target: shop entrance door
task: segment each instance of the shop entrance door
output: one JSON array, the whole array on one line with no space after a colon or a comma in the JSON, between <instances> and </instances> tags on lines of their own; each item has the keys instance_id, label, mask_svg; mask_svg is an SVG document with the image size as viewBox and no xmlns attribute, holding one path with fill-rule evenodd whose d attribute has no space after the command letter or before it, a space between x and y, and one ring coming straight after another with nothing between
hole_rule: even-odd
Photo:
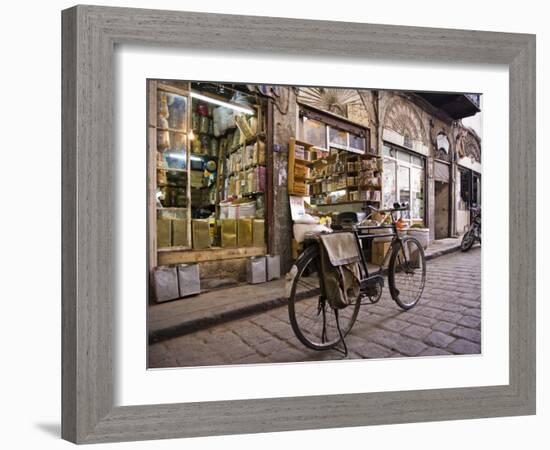
<instances>
[{"instance_id":1,"label":"shop entrance door","mask_svg":"<svg viewBox=\"0 0 550 450\"><path fill-rule=\"evenodd\" d=\"M449 237L449 183L439 181L435 181L435 239L441 239Z\"/></svg>"},{"instance_id":2,"label":"shop entrance door","mask_svg":"<svg viewBox=\"0 0 550 450\"><path fill-rule=\"evenodd\" d=\"M434 201L435 211L435 239L441 239L450 237L450 194L451 194L449 174L450 168L448 164L443 163L436 161L434 165L434 183L435 197Z\"/></svg>"}]
</instances>

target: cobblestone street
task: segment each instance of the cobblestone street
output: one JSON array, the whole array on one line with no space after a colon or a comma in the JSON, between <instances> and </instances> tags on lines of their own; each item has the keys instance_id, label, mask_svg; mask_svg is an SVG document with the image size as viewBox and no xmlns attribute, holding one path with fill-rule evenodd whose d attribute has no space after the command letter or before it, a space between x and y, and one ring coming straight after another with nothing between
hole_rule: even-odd
<instances>
[{"instance_id":1,"label":"cobblestone street","mask_svg":"<svg viewBox=\"0 0 550 450\"><path fill-rule=\"evenodd\" d=\"M402 311L390 297L387 281L381 300L375 305L362 306L355 324L346 341L349 351L348 358L374 358L463 354L480 354L481 344L481 248L475 247L467 253L456 252L428 261L426 286L421 301L410 311ZM329 360L343 359L343 355L335 350L320 352L307 349L295 337L288 319L288 309L283 306L262 313L218 325L186 335L149 345L149 368L264 363Z\"/></svg>"}]
</instances>

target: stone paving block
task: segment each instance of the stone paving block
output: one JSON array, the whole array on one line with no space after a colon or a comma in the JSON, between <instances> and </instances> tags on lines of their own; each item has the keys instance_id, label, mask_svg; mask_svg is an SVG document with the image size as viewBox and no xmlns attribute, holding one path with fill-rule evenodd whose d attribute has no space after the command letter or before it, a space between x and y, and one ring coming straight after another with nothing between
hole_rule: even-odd
<instances>
[{"instance_id":1,"label":"stone paving block","mask_svg":"<svg viewBox=\"0 0 550 450\"><path fill-rule=\"evenodd\" d=\"M405 337L393 332L378 329L369 334L368 339L384 346L391 350L395 350L402 354L409 356L413 356L419 353L426 348L426 345L419 341Z\"/></svg>"},{"instance_id":2,"label":"stone paving block","mask_svg":"<svg viewBox=\"0 0 550 450\"><path fill-rule=\"evenodd\" d=\"M481 349L480 344L474 343L470 341L463 339L457 339L447 347L448 350L456 354L477 354L481 353Z\"/></svg>"},{"instance_id":3,"label":"stone paving block","mask_svg":"<svg viewBox=\"0 0 550 450\"><path fill-rule=\"evenodd\" d=\"M250 345L260 344L264 342L269 341L273 336L269 333L257 325L250 321L246 321L246 322L234 328L234 332L245 342Z\"/></svg>"},{"instance_id":4,"label":"stone paving block","mask_svg":"<svg viewBox=\"0 0 550 450\"><path fill-rule=\"evenodd\" d=\"M417 325L410 325L410 326L402 330L401 333L402 334L412 338L421 340L425 338L428 334L430 334L432 330L429 328Z\"/></svg>"},{"instance_id":5,"label":"stone paving block","mask_svg":"<svg viewBox=\"0 0 550 450\"><path fill-rule=\"evenodd\" d=\"M432 329L435 331L439 331L447 334L456 327L455 323L446 322L444 321L440 321L433 325Z\"/></svg>"},{"instance_id":6,"label":"stone paving block","mask_svg":"<svg viewBox=\"0 0 550 450\"><path fill-rule=\"evenodd\" d=\"M149 346L148 350L147 361L148 359L147 366L149 368L158 368L177 367L178 365L176 360L174 356L169 352L164 343L160 343Z\"/></svg>"},{"instance_id":7,"label":"stone paving block","mask_svg":"<svg viewBox=\"0 0 550 450\"><path fill-rule=\"evenodd\" d=\"M382 346L372 342L367 341L361 346L356 348L354 347L355 351L363 358L384 358L388 357L392 355L392 351Z\"/></svg>"},{"instance_id":8,"label":"stone paving block","mask_svg":"<svg viewBox=\"0 0 550 450\"><path fill-rule=\"evenodd\" d=\"M429 306L435 308L447 311L454 312L460 312L465 311L466 307L452 303L448 302L435 301L431 301L430 303L429 301Z\"/></svg>"},{"instance_id":9,"label":"stone paving block","mask_svg":"<svg viewBox=\"0 0 550 450\"><path fill-rule=\"evenodd\" d=\"M434 347L428 347L427 349L421 352L418 356L436 356L447 355L451 355L453 354L449 352L440 348Z\"/></svg>"},{"instance_id":10,"label":"stone paving block","mask_svg":"<svg viewBox=\"0 0 550 450\"><path fill-rule=\"evenodd\" d=\"M434 331L428 335L423 341L429 345L441 348L445 348L452 342L456 339L442 332Z\"/></svg>"},{"instance_id":11,"label":"stone paving block","mask_svg":"<svg viewBox=\"0 0 550 450\"><path fill-rule=\"evenodd\" d=\"M391 318L393 319L389 319L381 321L380 324L381 327L389 330L398 332L409 326L409 323L406 322L402 320Z\"/></svg>"},{"instance_id":12,"label":"stone paving block","mask_svg":"<svg viewBox=\"0 0 550 450\"><path fill-rule=\"evenodd\" d=\"M450 322L456 322L461 319L462 315L461 313L448 311L443 311L438 314L436 318L443 321Z\"/></svg>"},{"instance_id":13,"label":"stone paving block","mask_svg":"<svg viewBox=\"0 0 550 450\"><path fill-rule=\"evenodd\" d=\"M426 306L417 306L413 309L415 313L420 315L432 318L436 318L441 312L441 310L440 310Z\"/></svg>"},{"instance_id":14,"label":"stone paving block","mask_svg":"<svg viewBox=\"0 0 550 450\"><path fill-rule=\"evenodd\" d=\"M407 315L403 317L408 321L408 322L422 326L431 327L433 327L437 322L438 324L438 320L424 316L415 314L414 309L412 310L407 312Z\"/></svg>"},{"instance_id":15,"label":"stone paving block","mask_svg":"<svg viewBox=\"0 0 550 450\"><path fill-rule=\"evenodd\" d=\"M460 325L471 328L479 328L481 324L481 320L479 317L471 316L465 316L456 322Z\"/></svg>"},{"instance_id":16,"label":"stone paving block","mask_svg":"<svg viewBox=\"0 0 550 450\"><path fill-rule=\"evenodd\" d=\"M452 332L453 335L458 337L463 338L476 343L480 343L481 341L481 333L479 330L470 328L462 327L456 327Z\"/></svg>"},{"instance_id":17,"label":"stone paving block","mask_svg":"<svg viewBox=\"0 0 550 450\"><path fill-rule=\"evenodd\" d=\"M464 312L462 313L466 316L472 316L480 318L481 316L481 310L478 306L478 308L466 308Z\"/></svg>"},{"instance_id":18,"label":"stone paving block","mask_svg":"<svg viewBox=\"0 0 550 450\"><path fill-rule=\"evenodd\" d=\"M387 304L383 305L381 300L379 303L372 305L368 305L367 307L369 312L375 313L381 315L385 317L392 316L399 313L398 307L390 304L388 304L392 306L387 306L388 302L384 302Z\"/></svg>"},{"instance_id":19,"label":"stone paving block","mask_svg":"<svg viewBox=\"0 0 550 450\"><path fill-rule=\"evenodd\" d=\"M288 362L305 361L309 358L314 356L318 356L318 352L314 350L309 350L304 347L304 351L297 349L289 347L283 347L276 352L271 354L266 360L268 362Z\"/></svg>"},{"instance_id":20,"label":"stone paving block","mask_svg":"<svg viewBox=\"0 0 550 450\"><path fill-rule=\"evenodd\" d=\"M481 302L477 301L471 300L471 296L466 298L461 298L457 300L458 303L468 308L474 308L479 307L480 303Z\"/></svg>"},{"instance_id":21,"label":"stone paving block","mask_svg":"<svg viewBox=\"0 0 550 450\"><path fill-rule=\"evenodd\" d=\"M372 313L364 314L361 309L357 318L357 321L353 328L354 330L357 327L361 327L361 325L365 325L369 327L379 326L382 321L386 320L384 316L378 314Z\"/></svg>"},{"instance_id":22,"label":"stone paving block","mask_svg":"<svg viewBox=\"0 0 550 450\"><path fill-rule=\"evenodd\" d=\"M280 351L283 349L288 348L289 343L291 345L289 341L283 341L277 338L272 336L271 340L261 343L256 343L254 349L263 356L267 356ZM295 345L301 345L297 340Z\"/></svg>"}]
</instances>

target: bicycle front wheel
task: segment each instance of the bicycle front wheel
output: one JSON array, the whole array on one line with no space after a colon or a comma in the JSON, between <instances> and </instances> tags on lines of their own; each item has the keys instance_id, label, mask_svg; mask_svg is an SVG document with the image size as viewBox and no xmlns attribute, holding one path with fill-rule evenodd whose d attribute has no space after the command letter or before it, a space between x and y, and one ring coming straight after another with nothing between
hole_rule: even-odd
<instances>
[{"instance_id":1,"label":"bicycle front wheel","mask_svg":"<svg viewBox=\"0 0 550 450\"><path fill-rule=\"evenodd\" d=\"M388 279L391 296L394 300L402 309L407 310L415 306L418 302L424 290L426 274L426 263L424 249L418 240L412 237L405 237L394 246L390 259Z\"/></svg>"},{"instance_id":2,"label":"bicycle front wheel","mask_svg":"<svg viewBox=\"0 0 550 450\"><path fill-rule=\"evenodd\" d=\"M334 347L341 340L337 326L335 312L322 295L319 249L315 244L305 250L296 262L296 272L291 286L288 306L290 323L296 336L303 345L314 350L324 350ZM357 317L361 303L358 298L354 303L338 311L340 327L343 336L347 335L351 329Z\"/></svg>"}]
</instances>

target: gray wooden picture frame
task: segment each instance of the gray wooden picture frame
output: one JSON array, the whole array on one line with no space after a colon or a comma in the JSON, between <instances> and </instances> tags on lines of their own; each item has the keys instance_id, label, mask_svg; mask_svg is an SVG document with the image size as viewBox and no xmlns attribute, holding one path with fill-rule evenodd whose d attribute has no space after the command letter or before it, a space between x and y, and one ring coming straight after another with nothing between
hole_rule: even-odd
<instances>
[{"instance_id":1,"label":"gray wooden picture frame","mask_svg":"<svg viewBox=\"0 0 550 450\"><path fill-rule=\"evenodd\" d=\"M535 414L535 35L227 15L89 6L76 6L62 12L62 205L62 438L78 443L87 443L261 432ZM509 385L338 395L114 407L113 399L113 340L114 288L113 229L115 147L113 143L114 118L113 55L116 44L144 44L166 47L298 55L305 54L333 58L389 58L399 60L503 64L509 67L510 208L509 347Z\"/></svg>"}]
</instances>

